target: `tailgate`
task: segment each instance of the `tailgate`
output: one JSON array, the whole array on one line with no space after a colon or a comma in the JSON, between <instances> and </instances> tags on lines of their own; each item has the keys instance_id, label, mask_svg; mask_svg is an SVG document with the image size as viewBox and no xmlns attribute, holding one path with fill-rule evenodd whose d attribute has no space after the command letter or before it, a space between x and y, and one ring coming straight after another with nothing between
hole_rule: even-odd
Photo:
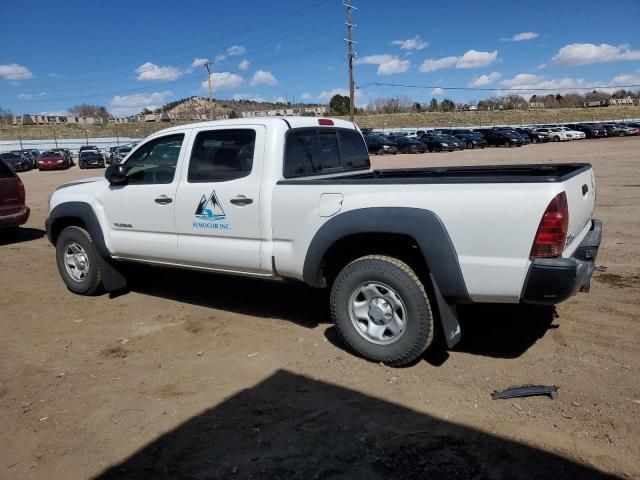
<instances>
[{"instance_id":1,"label":"tailgate","mask_svg":"<svg viewBox=\"0 0 640 480\"><path fill-rule=\"evenodd\" d=\"M591 225L591 220L594 208L596 195L595 179L593 169L591 168L563 181L567 198L569 213L569 222L567 238L563 257L567 257L571 256L580 243L582 239L587 233Z\"/></svg>"}]
</instances>

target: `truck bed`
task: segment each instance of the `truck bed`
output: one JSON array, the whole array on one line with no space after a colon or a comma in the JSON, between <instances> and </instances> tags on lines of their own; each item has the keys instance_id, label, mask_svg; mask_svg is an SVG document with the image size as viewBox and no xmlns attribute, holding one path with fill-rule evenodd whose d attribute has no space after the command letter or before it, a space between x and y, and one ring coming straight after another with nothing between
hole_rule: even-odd
<instances>
[{"instance_id":1,"label":"truck bed","mask_svg":"<svg viewBox=\"0 0 640 480\"><path fill-rule=\"evenodd\" d=\"M562 182L590 169L592 165L584 163L567 163L565 164L545 164L469 166L452 167L412 168L375 170L341 176L318 178L319 177L282 180L278 184L386 184L475 183L547 183Z\"/></svg>"}]
</instances>

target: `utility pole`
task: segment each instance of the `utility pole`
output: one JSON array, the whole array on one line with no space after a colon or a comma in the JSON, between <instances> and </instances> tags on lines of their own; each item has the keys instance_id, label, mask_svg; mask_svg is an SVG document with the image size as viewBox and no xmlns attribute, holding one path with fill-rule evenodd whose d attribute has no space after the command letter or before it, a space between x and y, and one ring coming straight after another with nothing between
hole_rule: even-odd
<instances>
[{"instance_id":1,"label":"utility pole","mask_svg":"<svg viewBox=\"0 0 640 480\"><path fill-rule=\"evenodd\" d=\"M203 64L203 65L206 69L207 73L208 87L208 94L209 108L210 120L213 120L212 92L211 77L211 75L210 68L213 62L212 61L208 61Z\"/></svg>"},{"instance_id":2,"label":"utility pole","mask_svg":"<svg viewBox=\"0 0 640 480\"><path fill-rule=\"evenodd\" d=\"M352 23L352 10L357 10L357 7L351 6L351 0L346 0L346 3L342 2L346 9L346 22L348 38L344 40L347 42L348 50L349 85L350 101L350 110L349 108L350 121L354 121L354 99L355 93L354 89L353 68L353 60L356 55L353 51L353 44L358 42L355 42L352 37L352 31L353 27L358 26Z\"/></svg>"}]
</instances>

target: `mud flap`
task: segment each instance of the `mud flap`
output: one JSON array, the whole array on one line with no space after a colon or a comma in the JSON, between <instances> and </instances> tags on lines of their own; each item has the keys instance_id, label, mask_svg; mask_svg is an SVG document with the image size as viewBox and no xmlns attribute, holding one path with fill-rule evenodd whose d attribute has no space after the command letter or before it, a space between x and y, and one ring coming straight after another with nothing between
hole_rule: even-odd
<instances>
[{"instance_id":1,"label":"mud flap","mask_svg":"<svg viewBox=\"0 0 640 480\"><path fill-rule=\"evenodd\" d=\"M460 325L457 318L457 314L455 305L449 305L445 300L442 295L435 279L431 273L430 276L438 308L442 329L446 342L448 348L452 348L461 340L461 332Z\"/></svg>"},{"instance_id":2,"label":"mud flap","mask_svg":"<svg viewBox=\"0 0 640 480\"><path fill-rule=\"evenodd\" d=\"M98 261L104 288L107 292L114 292L122 290L127 286L127 279L118 271L114 265L98 254Z\"/></svg>"}]
</instances>

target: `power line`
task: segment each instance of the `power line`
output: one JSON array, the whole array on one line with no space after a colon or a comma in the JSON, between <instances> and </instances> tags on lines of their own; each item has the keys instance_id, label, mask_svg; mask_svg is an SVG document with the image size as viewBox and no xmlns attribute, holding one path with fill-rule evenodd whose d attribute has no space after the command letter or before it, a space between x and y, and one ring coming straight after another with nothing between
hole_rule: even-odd
<instances>
[{"instance_id":1,"label":"power line","mask_svg":"<svg viewBox=\"0 0 640 480\"><path fill-rule=\"evenodd\" d=\"M622 85L598 85L582 87L578 86L570 87L544 88L538 88L514 87L510 88L504 87L500 88L496 87L492 88L486 87L449 87L437 85L430 86L422 85L397 84L377 82L368 82L357 86L356 89L362 89L374 86L405 88L433 89L466 91L520 91L524 92L541 91L555 92L562 91L571 91L578 90L585 91L601 89L610 89L612 88L623 89L640 87L640 84Z\"/></svg>"}]
</instances>

